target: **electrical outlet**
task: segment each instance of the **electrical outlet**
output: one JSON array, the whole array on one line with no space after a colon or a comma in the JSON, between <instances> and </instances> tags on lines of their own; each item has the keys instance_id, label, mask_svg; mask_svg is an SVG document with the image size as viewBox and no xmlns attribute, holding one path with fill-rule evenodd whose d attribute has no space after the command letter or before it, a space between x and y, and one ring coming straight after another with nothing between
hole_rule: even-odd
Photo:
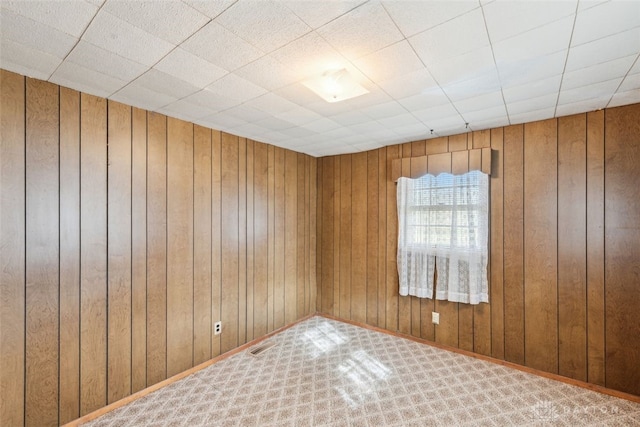
<instances>
[{"instance_id":1,"label":"electrical outlet","mask_svg":"<svg viewBox=\"0 0 640 427\"><path fill-rule=\"evenodd\" d=\"M439 313L435 312L432 312L432 323L438 325L439 323Z\"/></svg>"},{"instance_id":2,"label":"electrical outlet","mask_svg":"<svg viewBox=\"0 0 640 427\"><path fill-rule=\"evenodd\" d=\"M214 335L218 335L221 334L221 321L218 321L214 323Z\"/></svg>"}]
</instances>

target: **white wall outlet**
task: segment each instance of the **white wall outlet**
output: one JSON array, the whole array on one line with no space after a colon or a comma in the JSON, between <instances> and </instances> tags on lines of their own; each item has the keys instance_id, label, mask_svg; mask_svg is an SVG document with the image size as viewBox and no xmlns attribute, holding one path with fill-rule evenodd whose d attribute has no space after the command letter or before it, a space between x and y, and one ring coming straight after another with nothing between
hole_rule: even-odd
<instances>
[{"instance_id":1,"label":"white wall outlet","mask_svg":"<svg viewBox=\"0 0 640 427\"><path fill-rule=\"evenodd\" d=\"M218 321L214 323L214 335L218 335L221 334L221 321Z\"/></svg>"},{"instance_id":2,"label":"white wall outlet","mask_svg":"<svg viewBox=\"0 0 640 427\"><path fill-rule=\"evenodd\" d=\"M438 325L439 323L439 313L435 312L432 312L432 323Z\"/></svg>"}]
</instances>

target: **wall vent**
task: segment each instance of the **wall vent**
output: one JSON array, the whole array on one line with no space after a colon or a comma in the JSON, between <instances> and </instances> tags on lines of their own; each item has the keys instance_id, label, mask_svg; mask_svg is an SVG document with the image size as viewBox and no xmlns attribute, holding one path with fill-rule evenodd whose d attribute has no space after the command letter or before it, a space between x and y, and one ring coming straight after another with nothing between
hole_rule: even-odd
<instances>
[{"instance_id":1,"label":"wall vent","mask_svg":"<svg viewBox=\"0 0 640 427\"><path fill-rule=\"evenodd\" d=\"M251 355L256 357L260 355L276 345L275 343L271 342L265 342L250 349L249 352Z\"/></svg>"}]
</instances>

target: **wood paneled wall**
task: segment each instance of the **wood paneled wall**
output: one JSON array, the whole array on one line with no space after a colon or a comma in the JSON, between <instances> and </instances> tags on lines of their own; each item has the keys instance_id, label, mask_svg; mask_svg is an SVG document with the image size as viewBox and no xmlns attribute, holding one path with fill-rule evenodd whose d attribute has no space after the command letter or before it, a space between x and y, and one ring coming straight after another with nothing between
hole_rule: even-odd
<instances>
[{"instance_id":1,"label":"wood paneled wall","mask_svg":"<svg viewBox=\"0 0 640 427\"><path fill-rule=\"evenodd\" d=\"M640 104L607 110L393 146L362 153L321 158L318 163L318 241L318 311L420 337L459 348L639 395L640 385L640 219ZM492 148L490 244L490 304L473 305L398 296L396 196L390 160L483 147ZM403 172L410 174L415 162L402 161ZM440 312L440 325L431 324L431 311Z\"/></svg>"},{"instance_id":2,"label":"wood paneled wall","mask_svg":"<svg viewBox=\"0 0 640 427\"><path fill-rule=\"evenodd\" d=\"M1 178L0 235L0 426L63 424L187 369L315 311L316 285L316 158L212 130L5 71L0 71L1 102L0 143ZM213 335L213 321L223 320L222 335Z\"/></svg>"}]
</instances>

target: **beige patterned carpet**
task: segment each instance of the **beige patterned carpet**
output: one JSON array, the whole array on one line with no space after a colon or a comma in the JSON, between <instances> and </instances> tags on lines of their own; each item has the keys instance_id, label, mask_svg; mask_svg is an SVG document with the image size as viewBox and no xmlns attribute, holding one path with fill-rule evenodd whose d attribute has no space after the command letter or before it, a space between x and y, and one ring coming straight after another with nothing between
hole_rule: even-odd
<instances>
[{"instance_id":1,"label":"beige patterned carpet","mask_svg":"<svg viewBox=\"0 0 640 427\"><path fill-rule=\"evenodd\" d=\"M514 425L603 426L640 426L640 404L620 399L419 343L316 316L278 334L267 341L276 345L256 357L245 351L228 358L86 424L93 427L120 426L506 426Z\"/></svg>"}]
</instances>

